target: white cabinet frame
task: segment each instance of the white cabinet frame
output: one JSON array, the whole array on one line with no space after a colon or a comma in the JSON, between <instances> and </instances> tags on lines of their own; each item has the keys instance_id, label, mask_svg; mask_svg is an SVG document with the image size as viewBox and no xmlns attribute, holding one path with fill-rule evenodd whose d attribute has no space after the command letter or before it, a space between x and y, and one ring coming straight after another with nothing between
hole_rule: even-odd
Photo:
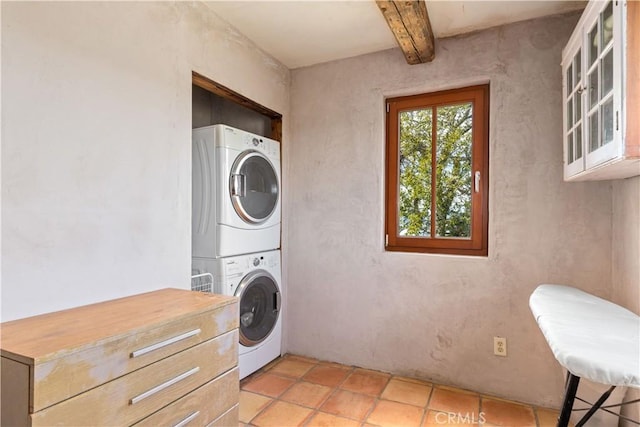
<instances>
[{"instance_id":1,"label":"white cabinet frame","mask_svg":"<svg viewBox=\"0 0 640 427\"><path fill-rule=\"evenodd\" d=\"M637 45L639 41L629 29L639 24L640 5L625 0L592 0L588 4L563 52L562 66L563 76L563 160L565 180L591 180L624 178L640 174L640 156L638 152L639 141L628 137L638 132L628 132L629 128L639 126L636 120L628 118L627 111L633 95L627 92L628 83L639 71L634 61L638 61ZM603 66L608 56L612 56L612 91L603 94L603 70L611 68ZM604 12L611 5L612 10L612 39L603 45ZM590 61L591 32L597 25L597 51L595 61ZM605 112L609 126L605 128ZM578 59L580 75L576 73ZM571 113L579 115L576 117L567 117ZM634 46L627 45L628 38ZM595 95L595 105L590 101ZM597 76L593 82L590 76Z\"/></svg>"}]
</instances>

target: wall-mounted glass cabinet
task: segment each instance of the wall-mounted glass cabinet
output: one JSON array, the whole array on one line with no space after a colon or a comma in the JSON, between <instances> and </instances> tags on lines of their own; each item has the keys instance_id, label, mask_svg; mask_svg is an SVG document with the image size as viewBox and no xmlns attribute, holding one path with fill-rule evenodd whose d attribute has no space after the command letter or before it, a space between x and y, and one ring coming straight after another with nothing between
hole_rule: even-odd
<instances>
[{"instance_id":1,"label":"wall-mounted glass cabinet","mask_svg":"<svg viewBox=\"0 0 640 427\"><path fill-rule=\"evenodd\" d=\"M640 35L634 27L640 24L640 2L616 0L604 1L591 0L587 6L563 52L563 124L564 180L590 180L623 178L640 174L640 110L638 106L640 91Z\"/></svg>"}]
</instances>

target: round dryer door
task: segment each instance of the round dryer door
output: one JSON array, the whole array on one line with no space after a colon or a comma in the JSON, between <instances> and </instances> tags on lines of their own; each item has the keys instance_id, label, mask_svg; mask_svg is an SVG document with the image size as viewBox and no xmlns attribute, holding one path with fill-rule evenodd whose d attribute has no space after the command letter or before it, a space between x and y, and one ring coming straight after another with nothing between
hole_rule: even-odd
<instances>
[{"instance_id":1,"label":"round dryer door","mask_svg":"<svg viewBox=\"0 0 640 427\"><path fill-rule=\"evenodd\" d=\"M236 160L233 165L230 178L230 192L235 212L246 222L252 224L259 224L267 220L273 213L277 205L279 194L279 187L277 175L271 162L259 152L250 150L241 154Z\"/></svg>"},{"instance_id":2,"label":"round dryer door","mask_svg":"<svg viewBox=\"0 0 640 427\"><path fill-rule=\"evenodd\" d=\"M255 346L267 338L275 326L279 315L281 301L278 287L273 277L267 272L263 270L256 270L244 277L239 285L235 294L239 298L240 324L240 344L248 347Z\"/></svg>"}]
</instances>

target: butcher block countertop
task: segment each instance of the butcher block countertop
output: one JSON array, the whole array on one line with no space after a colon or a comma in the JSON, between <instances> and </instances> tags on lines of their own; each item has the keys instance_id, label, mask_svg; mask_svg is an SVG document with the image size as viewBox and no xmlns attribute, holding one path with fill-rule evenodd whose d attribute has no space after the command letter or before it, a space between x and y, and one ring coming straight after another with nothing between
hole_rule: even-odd
<instances>
[{"instance_id":1,"label":"butcher block countertop","mask_svg":"<svg viewBox=\"0 0 640 427\"><path fill-rule=\"evenodd\" d=\"M60 357L70 352L75 352L87 347L95 346L97 340L113 340L156 325L160 326L169 320L173 321L189 316L211 310L212 306L223 306L235 303L237 298L220 295L179 289L167 288L161 290L83 306L66 310L0 323L1 355L27 364L40 363Z\"/></svg>"}]
</instances>

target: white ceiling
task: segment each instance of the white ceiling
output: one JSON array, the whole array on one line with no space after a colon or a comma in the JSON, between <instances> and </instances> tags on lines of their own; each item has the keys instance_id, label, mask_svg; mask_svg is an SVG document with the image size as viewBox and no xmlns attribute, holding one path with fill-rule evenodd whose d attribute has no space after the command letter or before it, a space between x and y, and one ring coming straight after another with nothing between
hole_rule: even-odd
<instances>
[{"instance_id":1,"label":"white ceiling","mask_svg":"<svg viewBox=\"0 0 640 427\"><path fill-rule=\"evenodd\" d=\"M207 5L221 17L253 41L261 48L291 69L382 50L398 46L374 0L236 0L232 1L207 1ZM433 31L436 38L441 38L537 17L561 13L584 8L586 1L536 1L426 0Z\"/></svg>"}]
</instances>

